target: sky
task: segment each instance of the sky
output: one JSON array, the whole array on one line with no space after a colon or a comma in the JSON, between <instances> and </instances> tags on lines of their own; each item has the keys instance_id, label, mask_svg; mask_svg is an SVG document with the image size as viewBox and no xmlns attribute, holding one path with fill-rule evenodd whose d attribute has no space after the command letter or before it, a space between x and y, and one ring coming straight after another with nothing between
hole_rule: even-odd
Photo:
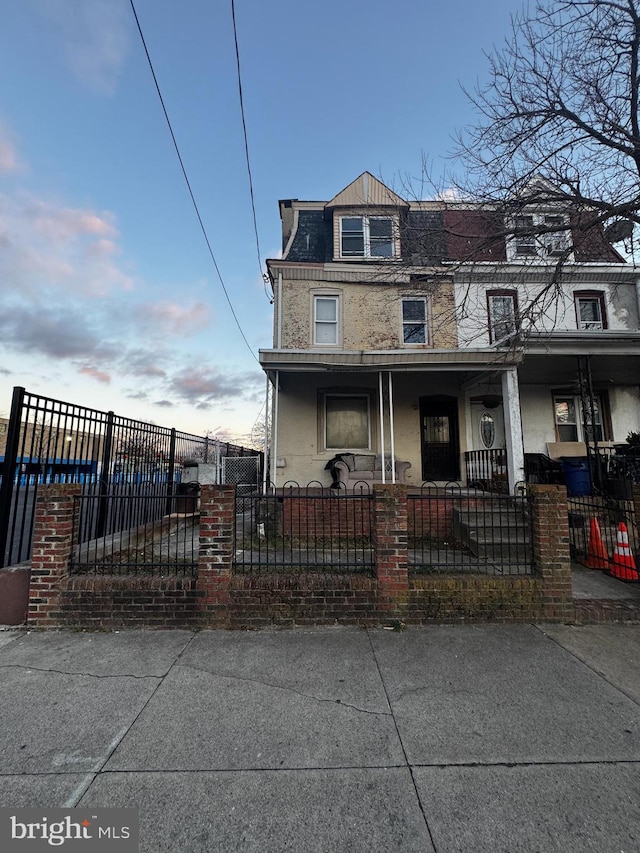
<instances>
[{"instance_id":1,"label":"sky","mask_svg":"<svg viewBox=\"0 0 640 853\"><path fill-rule=\"evenodd\" d=\"M258 349L272 347L272 311L259 266L250 199L237 83L231 0L135 0L135 8L213 254L247 343L234 321L193 208L153 82L129 0L22 0L4 5L0 45L0 415L9 415L12 387L190 432L245 442L264 415L265 379L258 362ZM235 0L245 112L261 259L279 256L281 245L278 199L330 199L366 169L399 191L408 182L419 197L423 157L436 176L449 167L454 132L475 119L463 91L486 79L488 64L483 52L504 41L520 0L467 0L327 1L313 4L302 0Z\"/></svg>"}]
</instances>

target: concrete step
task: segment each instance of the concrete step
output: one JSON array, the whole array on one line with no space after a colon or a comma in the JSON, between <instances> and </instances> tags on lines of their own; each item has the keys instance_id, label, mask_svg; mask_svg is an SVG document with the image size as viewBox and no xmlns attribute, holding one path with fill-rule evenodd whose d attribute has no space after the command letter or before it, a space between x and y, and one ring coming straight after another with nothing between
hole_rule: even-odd
<instances>
[{"instance_id":1,"label":"concrete step","mask_svg":"<svg viewBox=\"0 0 640 853\"><path fill-rule=\"evenodd\" d=\"M454 508L452 515L453 534L458 541L467 546L475 556L486 559L525 559L529 550L530 536L530 527L523 507L508 507L501 511L479 508L466 509Z\"/></svg>"}]
</instances>

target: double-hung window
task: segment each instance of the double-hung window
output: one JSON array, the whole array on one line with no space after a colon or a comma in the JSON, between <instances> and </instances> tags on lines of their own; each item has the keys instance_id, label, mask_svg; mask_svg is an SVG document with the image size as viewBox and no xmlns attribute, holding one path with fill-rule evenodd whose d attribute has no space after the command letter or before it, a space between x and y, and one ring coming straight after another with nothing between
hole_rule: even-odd
<instances>
[{"instance_id":1,"label":"double-hung window","mask_svg":"<svg viewBox=\"0 0 640 853\"><path fill-rule=\"evenodd\" d=\"M382 258L390 258L394 256L394 221L392 217L378 216L345 216L340 218L340 251L341 257Z\"/></svg>"},{"instance_id":2,"label":"double-hung window","mask_svg":"<svg viewBox=\"0 0 640 853\"><path fill-rule=\"evenodd\" d=\"M515 291L489 291L487 295L488 309L488 320L490 339L492 343L498 342L514 333L517 329L517 299Z\"/></svg>"},{"instance_id":3,"label":"double-hung window","mask_svg":"<svg viewBox=\"0 0 640 853\"><path fill-rule=\"evenodd\" d=\"M594 292L582 291L574 293L576 311L577 327L581 330L598 330L607 328L604 295L602 292Z\"/></svg>"},{"instance_id":4,"label":"double-hung window","mask_svg":"<svg viewBox=\"0 0 640 853\"><path fill-rule=\"evenodd\" d=\"M568 219L564 214L529 214L515 217L513 238L509 241L511 258L515 260L526 258L552 259L560 256L570 248L571 243Z\"/></svg>"},{"instance_id":5,"label":"double-hung window","mask_svg":"<svg viewBox=\"0 0 640 853\"><path fill-rule=\"evenodd\" d=\"M427 321L427 305L426 298L422 297L404 297L402 300L402 315L403 343L408 344L424 344L428 343Z\"/></svg>"},{"instance_id":6,"label":"double-hung window","mask_svg":"<svg viewBox=\"0 0 640 853\"><path fill-rule=\"evenodd\" d=\"M602 417L602 403L599 396L595 396L592 402L588 401L583 408L581 399L572 395L554 395L554 413L557 436L559 441L566 442L602 440L604 436Z\"/></svg>"},{"instance_id":7,"label":"double-hung window","mask_svg":"<svg viewBox=\"0 0 640 853\"><path fill-rule=\"evenodd\" d=\"M325 296L314 296L314 344L327 345L336 345L339 341L338 327L339 313L339 297L331 295Z\"/></svg>"}]
</instances>

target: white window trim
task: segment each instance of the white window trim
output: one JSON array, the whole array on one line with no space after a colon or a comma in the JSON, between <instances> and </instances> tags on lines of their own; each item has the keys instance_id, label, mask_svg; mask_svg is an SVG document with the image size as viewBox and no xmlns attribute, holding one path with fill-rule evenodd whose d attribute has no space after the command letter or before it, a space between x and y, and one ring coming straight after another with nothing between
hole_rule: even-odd
<instances>
[{"instance_id":1,"label":"white window trim","mask_svg":"<svg viewBox=\"0 0 640 853\"><path fill-rule=\"evenodd\" d=\"M398 221L397 215L391 214L364 214L360 212L344 213L339 217L338 242L339 251L337 256L341 259L356 260L372 260L380 262L388 261L399 258ZM369 222L376 219L390 220L391 224L391 230L392 252L391 256L371 255L370 227ZM349 254L343 254L343 229L342 224L344 219L358 219L359 217L363 222L363 233L364 251L363 255Z\"/></svg>"},{"instance_id":2,"label":"white window trim","mask_svg":"<svg viewBox=\"0 0 640 853\"><path fill-rule=\"evenodd\" d=\"M556 419L556 400L571 399L573 402L576 420L575 424L577 437L575 441L581 442L586 441L584 433L584 420L582 406L582 401L580 395L576 395L569 393L553 392L553 412L554 428L559 441L568 441L560 437L559 429L559 425ZM598 393L594 394L598 404L598 412L600 420L596 421L596 425L600 427L601 437L597 441L605 441L606 440L602 395Z\"/></svg>"},{"instance_id":3,"label":"white window trim","mask_svg":"<svg viewBox=\"0 0 640 853\"><path fill-rule=\"evenodd\" d=\"M553 211L538 211L534 212L524 212L512 218L508 225L510 229L515 228L517 219L521 217L531 217L533 221L533 228L544 227L546 217L563 217L565 230L531 235L531 241L534 245L535 251L530 254L519 254L517 250L518 238L515 234L509 236L506 241L507 261L515 263L526 263L530 262L543 263L555 263L560 255L570 246L571 250L567 257L567 262L573 262L574 258L573 254L572 237L569 215Z\"/></svg>"},{"instance_id":4,"label":"white window trim","mask_svg":"<svg viewBox=\"0 0 640 853\"><path fill-rule=\"evenodd\" d=\"M340 294L334 293L317 293L312 293L312 336L313 346L324 347L339 347L341 344L341 298ZM336 336L335 342L322 342L317 340L317 329L318 323L322 323L327 324L332 321L317 320L317 302L319 299L334 300L336 305L336 318L334 322L335 326Z\"/></svg>"},{"instance_id":5,"label":"white window trim","mask_svg":"<svg viewBox=\"0 0 640 853\"><path fill-rule=\"evenodd\" d=\"M487 309L487 324L489 339L492 346L498 344L502 341L510 339L517 333L519 325L518 318L518 293L514 290L506 289L502 290L493 288L486 291ZM513 327L504 335L496 336L496 327L500 321L494 314L492 299L508 299L512 307L512 311Z\"/></svg>"},{"instance_id":6,"label":"white window trim","mask_svg":"<svg viewBox=\"0 0 640 853\"><path fill-rule=\"evenodd\" d=\"M575 291L573 297L576 316L576 326L579 331L600 331L607 328L606 310L607 310L605 293L600 291L584 292ZM600 321L582 321L580 318L580 302L596 302L600 316Z\"/></svg>"},{"instance_id":7,"label":"white window trim","mask_svg":"<svg viewBox=\"0 0 640 853\"><path fill-rule=\"evenodd\" d=\"M334 451L339 450L345 452L351 452L356 454L371 450L372 446L371 396L371 395L365 392L324 392L322 396L322 415L323 419L322 430L322 435L323 449L327 451ZM358 398L365 399L367 404L367 447L329 446L327 436L327 399L337 397L350 398Z\"/></svg>"},{"instance_id":8,"label":"white window trim","mask_svg":"<svg viewBox=\"0 0 640 853\"><path fill-rule=\"evenodd\" d=\"M400 317L402 333L401 340L402 346L409 347L422 347L430 345L429 322L429 301L427 297L421 296L415 296L409 294L401 296ZM422 301L424 305L424 320L425 342L406 342L404 339L404 329L405 325L418 325L415 323L411 323L404 320L403 305L405 301Z\"/></svg>"}]
</instances>

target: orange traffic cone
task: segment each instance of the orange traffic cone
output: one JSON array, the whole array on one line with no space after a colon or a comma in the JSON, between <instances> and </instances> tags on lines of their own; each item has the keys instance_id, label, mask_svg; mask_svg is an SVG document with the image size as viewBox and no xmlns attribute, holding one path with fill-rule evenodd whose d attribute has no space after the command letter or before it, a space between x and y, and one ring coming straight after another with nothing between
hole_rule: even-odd
<instances>
[{"instance_id":1,"label":"orange traffic cone","mask_svg":"<svg viewBox=\"0 0 640 853\"><path fill-rule=\"evenodd\" d=\"M618 579L630 581L637 581L639 578L634 557L629 546L629 542L627 528L625 522L620 522L618 526L616 543L611 564L611 574Z\"/></svg>"},{"instance_id":2,"label":"orange traffic cone","mask_svg":"<svg viewBox=\"0 0 640 853\"><path fill-rule=\"evenodd\" d=\"M584 565L590 568L603 570L609 568L609 559L608 554L602 539L598 519L593 516L590 521L590 531L587 556Z\"/></svg>"}]
</instances>

